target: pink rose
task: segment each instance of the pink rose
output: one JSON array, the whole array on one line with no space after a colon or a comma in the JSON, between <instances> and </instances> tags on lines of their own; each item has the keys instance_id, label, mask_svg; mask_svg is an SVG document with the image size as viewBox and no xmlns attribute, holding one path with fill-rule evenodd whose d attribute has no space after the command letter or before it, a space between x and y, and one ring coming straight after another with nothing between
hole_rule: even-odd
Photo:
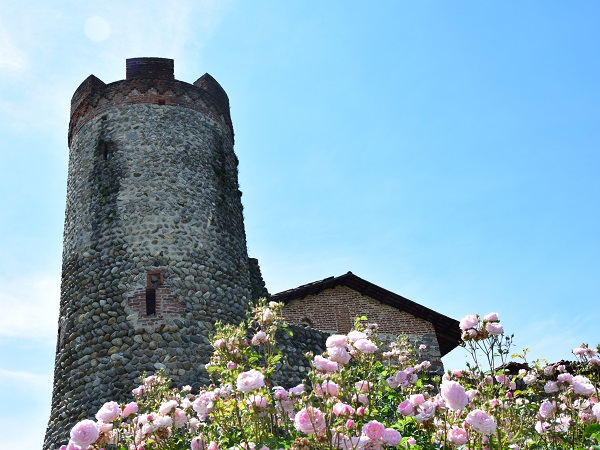
<instances>
[{"instance_id":1,"label":"pink rose","mask_svg":"<svg viewBox=\"0 0 600 450\"><path fill-rule=\"evenodd\" d=\"M236 384L237 390L241 392L246 393L259 389L264 386L264 375L260 372L254 369L251 370L238 375Z\"/></svg>"},{"instance_id":2,"label":"pink rose","mask_svg":"<svg viewBox=\"0 0 600 450\"><path fill-rule=\"evenodd\" d=\"M188 418L186 414L182 409L178 408L174 411L173 416L173 421L175 428L181 428L187 424L188 422Z\"/></svg>"},{"instance_id":3,"label":"pink rose","mask_svg":"<svg viewBox=\"0 0 600 450\"><path fill-rule=\"evenodd\" d=\"M300 396L305 390L305 386L302 384L300 384L296 386L289 389L289 393L295 396Z\"/></svg>"},{"instance_id":4,"label":"pink rose","mask_svg":"<svg viewBox=\"0 0 600 450\"><path fill-rule=\"evenodd\" d=\"M364 333L359 331L354 330L354 331L349 332L347 336L350 341L351 342L355 342L360 339L366 339L367 337L368 336Z\"/></svg>"},{"instance_id":5,"label":"pink rose","mask_svg":"<svg viewBox=\"0 0 600 450\"><path fill-rule=\"evenodd\" d=\"M463 318L459 321L459 326L461 330L466 331L477 326L479 321L478 317L475 315L468 315Z\"/></svg>"},{"instance_id":6,"label":"pink rose","mask_svg":"<svg viewBox=\"0 0 600 450\"><path fill-rule=\"evenodd\" d=\"M385 426L381 423L375 420L371 420L363 426L362 431L366 436L373 440L377 440L381 438L385 430Z\"/></svg>"},{"instance_id":7,"label":"pink rose","mask_svg":"<svg viewBox=\"0 0 600 450\"><path fill-rule=\"evenodd\" d=\"M340 402L337 403L333 405L333 413L338 416L341 415L353 415L355 411L355 409L351 406L347 404Z\"/></svg>"},{"instance_id":8,"label":"pink rose","mask_svg":"<svg viewBox=\"0 0 600 450\"><path fill-rule=\"evenodd\" d=\"M251 341L252 345L257 346L261 344L261 343L265 343L268 342L268 337L265 332L261 330L257 332L254 336Z\"/></svg>"},{"instance_id":9,"label":"pink rose","mask_svg":"<svg viewBox=\"0 0 600 450\"><path fill-rule=\"evenodd\" d=\"M276 400L280 400L287 399L288 397L288 391L283 388L279 386L278 386L274 388L273 397Z\"/></svg>"},{"instance_id":10,"label":"pink rose","mask_svg":"<svg viewBox=\"0 0 600 450\"><path fill-rule=\"evenodd\" d=\"M487 322L496 322L499 320L499 316L498 313L494 312L493 312L486 315L483 320Z\"/></svg>"},{"instance_id":11,"label":"pink rose","mask_svg":"<svg viewBox=\"0 0 600 450\"><path fill-rule=\"evenodd\" d=\"M335 362L318 355L313 359L313 363L316 370L329 373L334 372L338 369L338 364Z\"/></svg>"},{"instance_id":12,"label":"pink rose","mask_svg":"<svg viewBox=\"0 0 600 450\"><path fill-rule=\"evenodd\" d=\"M414 413L414 407L412 403L408 400L406 400L399 404L399 405L397 409L399 413L403 415L404 416L412 416Z\"/></svg>"},{"instance_id":13,"label":"pink rose","mask_svg":"<svg viewBox=\"0 0 600 450\"><path fill-rule=\"evenodd\" d=\"M355 383L355 388L360 392L364 393L368 393L372 388L373 387L373 383L371 383L365 380L362 380Z\"/></svg>"},{"instance_id":14,"label":"pink rose","mask_svg":"<svg viewBox=\"0 0 600 450\"><path fill-rule=\"evenodd\" d=\"M493 416L489 415L484 411L480 409L475 409L468 414L466 418L466 422L476 431L482 434L487 435L493 434L496 430L496 421Z\"/></svg>"},{"instance_id":15,"label":"pink rose","mask_svg":"<svg viewBox=\"0 0 600 450\"><path fill-rule=\"evenodd\" d=\"M401 441L402 437L400 433L396 430L391 428L386 428L383 433L382 435L382 439L385 445L389 446L394 447L398 446Z\"/></svg>"},{"instance_id":16,"label":"pink rose","mask_svg":"<svg viewBox=\"0 0 600 450\"><path fill-rule=\"evenodd\" d=\"M551 402L547 400L545 400L540 406L539 410L539 414L542 418L547 419L551 418L554 414L555 409L556 411L556 406L555 402Z\"/></svg>"},{"instance_id":17,"label":"pink rose","mask_svg":"<svg viewBox=\"0 0 600 450\"><path fill-rule=\"evenodd\" d=\"M409 397L410 402L415 406L417 406L425 402L425 398L423 394L414 394Z\"/></svg>"},{"instance_id":18,"label":"pink rose","mask_svg":"<svg viewBox=\"0 0 600 450\"><path fill-rule=\"evenodd\" d=\"M332 347L328 349L329 360L345 365L350 361L351 357L350 353L346 349L342 347Z\"/></svg>"},{"instance_id":19,"label":"pink rose","mask_svg":"<svg viewBox=\"0 0 600 450\"><path fill-rule=\"evenodd\" d=\"M314 434L321 435L324 433L326 425L325 421L325 417L319 408L309 407L301 410L294 416L294 426L299 431L309 435Z\"/></svg>"},{"instance_id":20,"label":"pink rose","mask_svg":"<svg viewBox=\"0 0 600 450\"><path fill-rule=\"evenodd\" d=\"M191 450L204 450L205 448L205 443L202 436L197 436L191 440L190 445Z\"/></svg>"},{"instance_id":21,"label":"pink rose","mask_svg":"<svg viewBox=\"0 0 600 450\"><path fill-rule=\"evenodd\" d=\"M71 430L70 435L71 441L77 445L86 448L97 440L99 436L99 431L96 423L91 420L87 419L77 423Z\"/></svg>"},{"instance_id":22,"label":"pink rose","mask_svg":"<svg viewBox=\"0 0 600 450\"><path fill-rule=\"evenodd\" d=\"M213 441L210 443L207 450L219 450L217 443Z\"/></svg>"},{"instance_id":23,"label":"pink rose","mask_svg":"<svg viewBox=\"0 0 600 450\"><path fill-rule=\"evenodd\" d=\"M559 390L558 384L556 382L552 381L548 381L544 386L544 391L547 393L551 393L558 392Z\"/></svg>"},{"instance_id":24,"label":"pink rose","mask_svg":"<svg viewBox=\"0 0 600 450\"><path fill-rule=\"evenodd\" d=\"M263 409L267 407L268 403L268 401L266 397L259 395L250 395L247 400L247 403L249 407L254 407Z\"/></svg>"},{"instance_id":25,"label":"pink rose","mask_svg":"<svg viewBox=\"0 0 600 450\"><path fill-rule=\"evenodd\" d=\"M596 421L599 422L600 422L600 403L596 403L592 408L592 414L596 417Z\"/></svg>"},{"instance_id":26,"label":"pink rose","mask_svg":"<svg viewBox=\"0 0 600 450\"><path fill-rule=\"evenodd\" d=\"M536 431L540 434L545 434L551 427L550 423L546 422L537 421L534 427Z\"/></svg>"},{"instance_id":27,"label":"pink rose","mask_svg":"<svg viewBox=\"0 0 600 450\"><path fill-rule=\"evenodd\" d=\"M461 428L452 428L448 433L448 439L452 444L457 445L462 445L466 443L468 438L467 431Z\"/></svg>"},{"instance_id":28,"label":"pink rose","mask_svg":"<svg viewBox=\"0 0 600 450\"><path fill-rule=\"evenodd\" d=\"M171 400L162 404L159 408L159 412L161 415L165 415L169 414L172 410L178 406L178 402L175 400Z\"/></svg>"},{"instance_id":29,"label":"pink rose","mask_svg":"<svg viewBox=\"0 0 600 450\"><path fill-rule=\"evenodd\" d=\"M386 381L387 381L388 385L393 389L397 388L399 384L399 382L395 376L390 376L392 377L388 377Z\"/></svg>"},{"instance_id":30,"label":"pink rose","mask_svg":"<svg viewBox=\"0 0 600 450\"><path fill-rule=\"evenodd\" d=\"M369 354L373 353L377 350L377 346L371 341L368 339L359 339L354 342L354 347L358 350L364 353Z\"/></svg>"},{"instance_id":31,"label":"pink rose","mask_svg":"<svg viewBox=\"0 0 600 450\"><path fill-rule=\"evenodd\" d=\"M503 327L500 323L496 322L489 322L488 324L487 322L485 327L487 332L491 335L500 335L504 333Z\"/></svg>"},{"instance_id":32,"label":"pink rose","mask_svg":"<svg viewBox=\"0 0 600 450\"><path fill-rule=\"evenodd\" d=\"M573 376L572 384L572 388L574 393L578 395L585 396L589 396L595 393L595 389L593 385L590 380L585 377L579 375L574 377Z\"/></svg>"},{"instance_id":33,"label":"pink rose","mask_svg":"<svg viewBox=\"0 0 600 450\"><path fill-rule=\"evenodd\" d=\"M328 380L327 380L322 383L320 387L321 391L323 394L327 394L332 397L337 397L339 391L339 387L335 382Z\"/></svg>"},{"instance_id":34,"label":"pink rose","mask_svg":"<svg viewBox=\"0 0 600 450\"><path fill-rule=\"evenodd\" d=\"M134 414L138 412L138 407L137 403L133 402L130 402L130 403L126 405L122 412L122 417L125 418L132 414Z\"/></svg>"},{"instance_id":35,"label":"pink rose","mask_svg":"<svg viewBox=\"0 0 600 450\"><path fill-rule=\"evenodd\" d=\"M96 419L103 422L107 423L113 421L121 415L121 410L117 402L112 401L104 404L96 414Z\"/></svg>"},{"instance_id":36,"label":"pink rose","mask_svg":"<svg viewBox=\"0 0 600 450\"><path fill-rule=\"evenodd\" d=\"M417 407L417 412L415 416L417 422L424 422L428 420L432 419L435 414L436 408L436 404L430 401L425 401Z\"/></svg>"},{"instance_id":37,"label":"pink rose","mask_svg":"<svg viewBox=\"0 0 600 450\"><path fill-rule=\"evenodd\" d=\"M326 341L326 346L329 352L331 348L338 347L342 348L346 347L348 336L344 335L335 334L328 337Z\"/></svg>"},{"instance_id":38,"label":"pink rose","mask_svg":"<svg viewBox=\"0 0 600 450\"><path fill-rule=\"evenodd\" d=\"M440 387L440 392L446 403L450 409L456 411L461 410L468 404L469 400L467 395L463 387L456 381L443 380Z\"/></svg>"}]
</instances>

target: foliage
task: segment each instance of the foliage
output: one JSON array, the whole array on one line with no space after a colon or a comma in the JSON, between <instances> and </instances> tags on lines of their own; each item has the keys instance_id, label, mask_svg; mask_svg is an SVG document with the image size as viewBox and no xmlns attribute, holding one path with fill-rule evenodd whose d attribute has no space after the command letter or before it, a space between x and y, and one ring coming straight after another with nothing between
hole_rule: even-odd
<instances>
[{"instance_id":1,"label":"foliage","mask_svg":"<svg viewBox=\"0 0 600 450\"><path fill-rule=\"evenodd\" d=\"M506 337L496 313L467 316L460 321L464 346L474 359L466 370L455 370L438 377L420 353L425 346L414 347L402 336L392 343L379 342L376 324L368 324L365 317L358 318L352 331L345 335L332 335L327 340L327 351L320 355L307 355L313 368L303 384L289 387L274 386L271 381L275 370L282 370L284 356L274 340L277 330L288 330L281 316L281 304L261 300L250 312L247 321L237 326L219 324L212 340L215 352L206 367L214 384L194 394L189 386L173 390L163 373L144 377L142 384L132 391L136 401L126 405L108 401L97 414L95 420L82 421L73 428L66 450L111 449L119 450L318 449L362 449L409 448L413 450L448 449L600 449L600 404L598 398L600 363L596 350L583 345L573 350L578 363L545 365L538 361L528 365L525 360L526 350L521 356L524 361L518 373L511 373L507 360L513 337Z\"/></svg>"}]
</instances>

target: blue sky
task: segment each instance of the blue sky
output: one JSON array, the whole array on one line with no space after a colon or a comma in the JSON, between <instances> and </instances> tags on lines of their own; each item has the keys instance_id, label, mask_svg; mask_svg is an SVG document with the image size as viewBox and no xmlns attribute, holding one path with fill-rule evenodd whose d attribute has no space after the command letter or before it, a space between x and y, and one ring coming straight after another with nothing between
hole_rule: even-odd
<instances>
[{"instance_id":1,"label":"blue sky","mask_svg":"<svg viewBox=\"0 0 600 450\"><path fill-rule=\"evenodd\" d=\"M258 258L271 293L349 271L374 283L456 319L470 313L499 312L506 330L515 333L517 349L528 346L534 358L561 359L582 342L598 343L600 221L599 90L599 6L597 2L355 1L118 1L88 2L80 1L0 0L0 187L2 200L0 260L0 357L0 430L5 448L40 449L49 412L58 305L68 150L66 140L70 99L77 86L91 73L108 83L124 78L126 57L151 56L174 58L176 78L191 83L207 71L228 91L236 135L249 253ZM463 366L464 356L458 349L444 361L449 368Z\"/></svg>"}]
</instances>

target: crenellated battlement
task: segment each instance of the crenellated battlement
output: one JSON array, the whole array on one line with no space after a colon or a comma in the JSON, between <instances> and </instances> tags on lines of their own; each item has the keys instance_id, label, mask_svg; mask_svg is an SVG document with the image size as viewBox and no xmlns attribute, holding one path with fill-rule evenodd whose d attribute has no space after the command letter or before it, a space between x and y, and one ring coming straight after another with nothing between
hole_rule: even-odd
<instances>
[{"instance_id":1,"label":"crenellated battlement","mask_svg":"<svg viewBox=\"0 0 600 450\"><path fill-rule=\"evenodd\" d=\"M93 118L104 113L112 108L133 104L148 104L185 107L202 113L207 117L226 126L233 141L233 128L230 114L228 97L224 90L212 76L205 74L193 84L174 79L173 60L162 58L133 58L126 61L126 79L108 84L91 74L77 89L72 97L68 141L70 147L73 136L87 123Z\"/></svg>"}]
</instances>

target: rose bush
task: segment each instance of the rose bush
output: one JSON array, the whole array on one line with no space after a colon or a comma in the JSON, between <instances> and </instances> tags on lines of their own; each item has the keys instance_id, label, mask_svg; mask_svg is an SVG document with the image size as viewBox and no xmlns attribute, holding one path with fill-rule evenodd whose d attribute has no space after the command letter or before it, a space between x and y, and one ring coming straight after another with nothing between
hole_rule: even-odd
<instances>
[{"instance_id":1,"label":"rose bush","mask_svg":"<svg viewBox=\"0 0 600 450\"><path fill-rule=\"evenodd\" d=\"M280 314L282 305L261 301L253 309L248 321L237 326L219 325L212 341L215 352L206 367L214 383L194 394L189 386L171 389L163 373L144 377L142 384L132 391L136 401L125 404L107 402L96 414L96 421L86 419L75 425L63 450L143 450L166 449L178 450L373 449L398 448L417 450L442 449L600 449L600 405L599 399L600 362L597 349L584 345L573 350L577 362L560 364L522 363L518 372L510 372L506 364L513 338L505 336L497 313L465 316L460 322L464 345L474 361L465 369L454 369L441 376L431 371L431 363L419 357L425 346L412 347L405 336L385 344L378 340L376 325L366 323L366 318L357 319L354 330L345 335L329 336L323 355L308 355L313 368L302 385L288 387L272 385L274 370L283 370L284 356L276 345L275 332L288 329Z\"/></svg>"}]
</instances>

